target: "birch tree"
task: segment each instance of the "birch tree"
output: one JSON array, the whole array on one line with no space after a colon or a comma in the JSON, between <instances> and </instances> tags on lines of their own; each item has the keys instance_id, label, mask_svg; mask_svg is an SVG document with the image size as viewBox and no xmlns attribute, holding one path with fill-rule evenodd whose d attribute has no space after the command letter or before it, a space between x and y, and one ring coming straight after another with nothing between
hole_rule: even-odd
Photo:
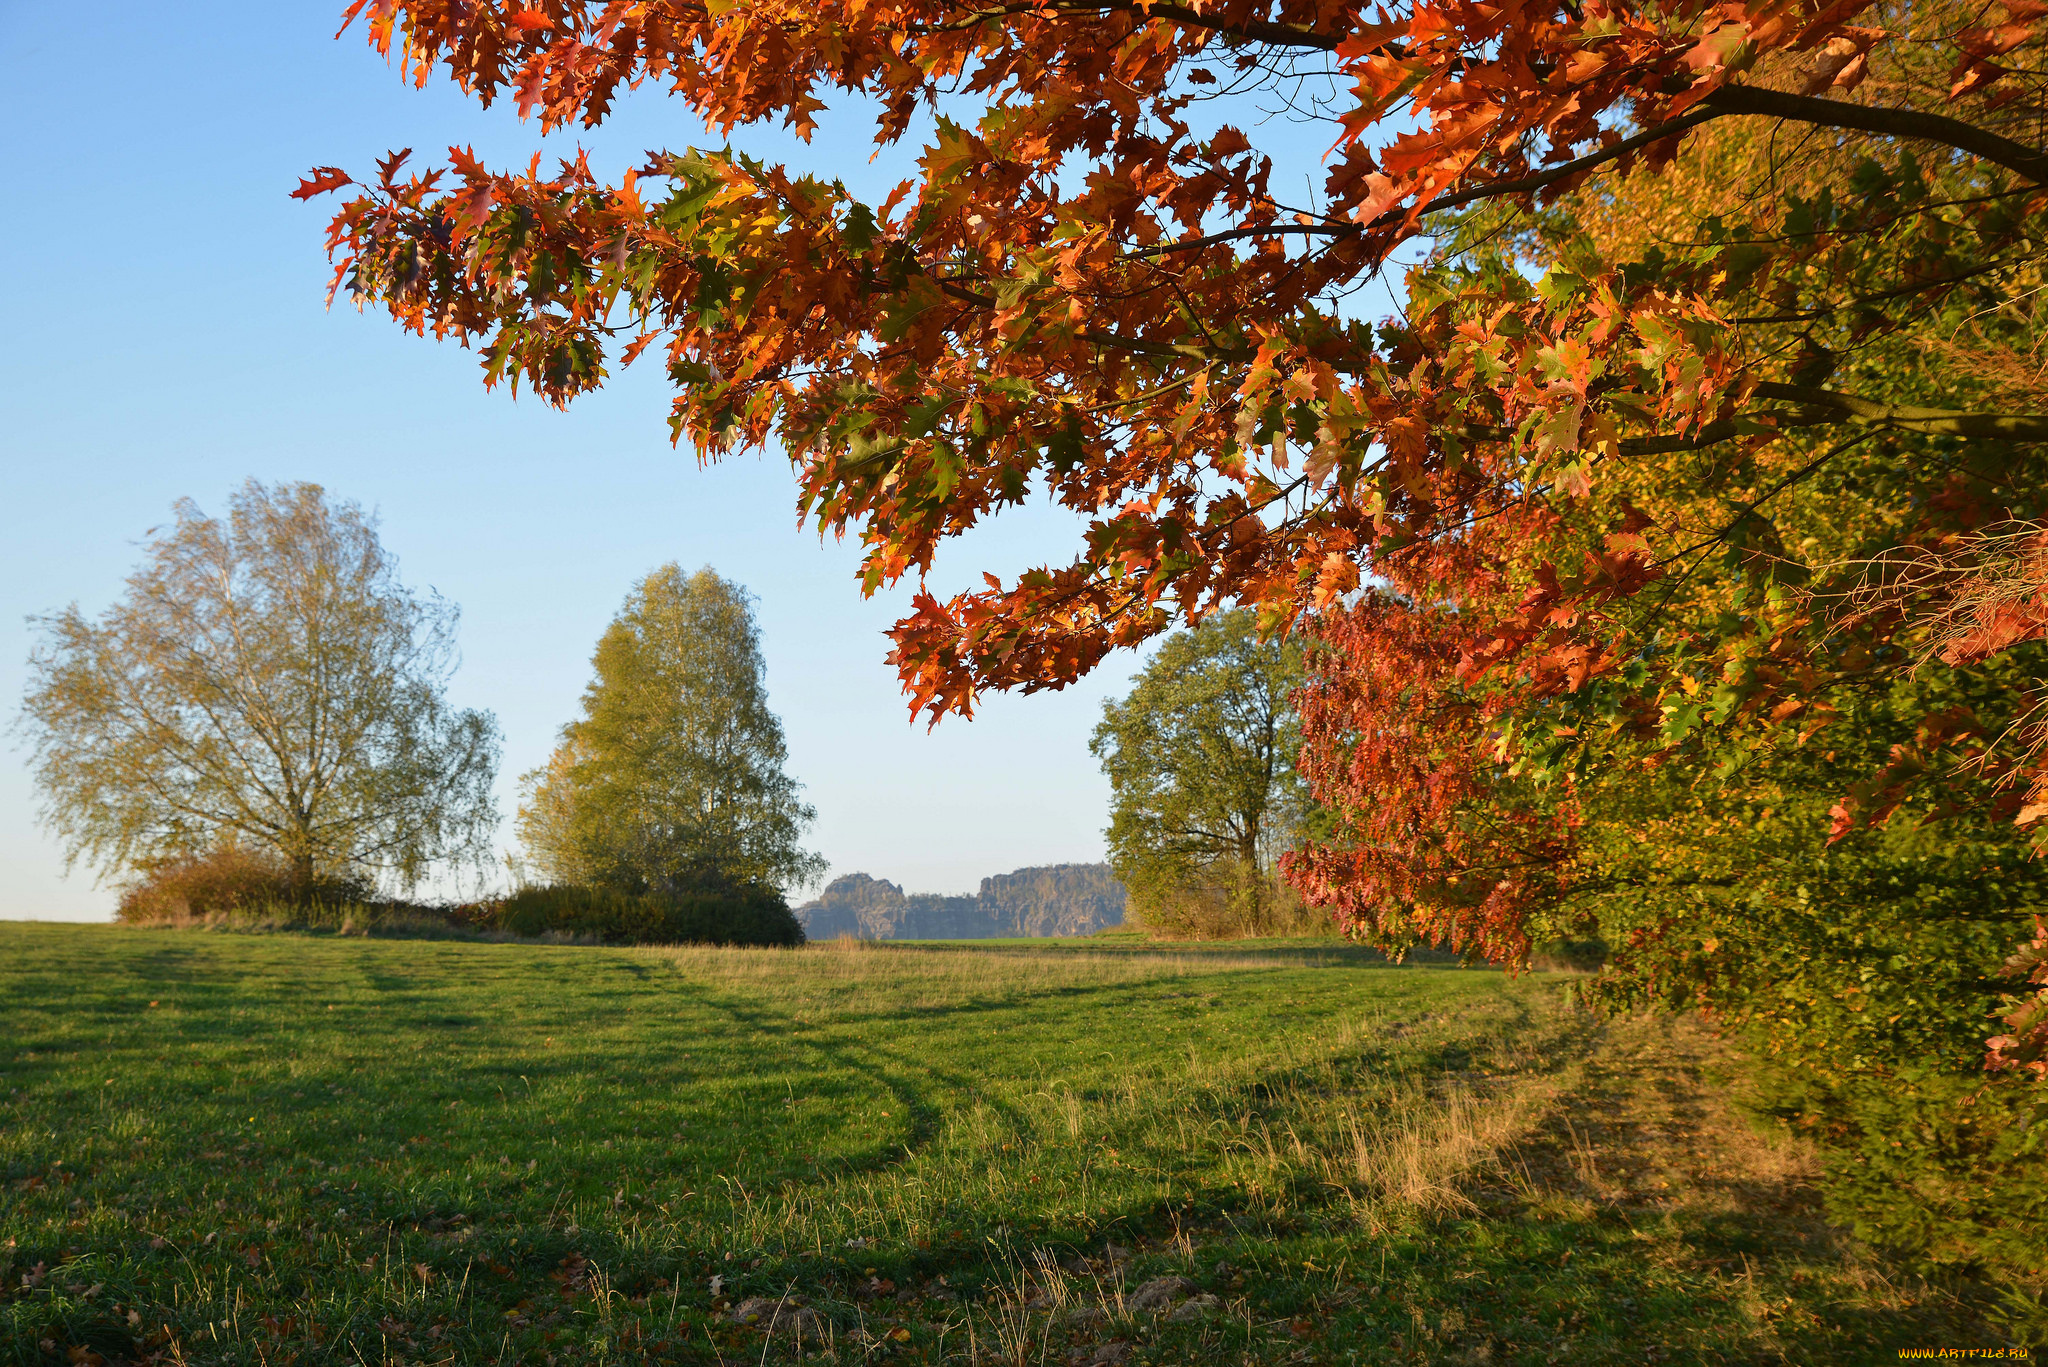
<instances>
[{"instance_id":1,"label":"birch tree","mask_svg":"<svg viewBox=\"0 0 2048 1367\"><path fill-rule=\"evenodd\" d=\"M569 725L548 764L526 775L518 832L532 866L549 881L667 892L763 885L786 891L813 881L824 863L799 844L814 815L785 769L787 751L780 722L768 707L758 633L746 590L705 568L688 577L672 562L651 573L632 593L597 645L581 718Z\"/></svg>"},{"instance_id":2,"label":"birch tree","mask_svg":"<svg viewBox=\"0 0 2048 1367\"><path fill-rule=\"evenodd\" d=\"M171 527L153 531L124 596L95 620L74 605L40 619L19 726L30 742L44 821L67 846L67 855L112 875L234 843L272 851L287 863L300 893L326 877L386 876L411 887L439 860L483 860L498 819L492 795L500 738L491 713L451 708L443 691L456 663L457 609L434 594L418 595L401 584L371 515L307 482L266 486L252 479L230 498L226 519L209 517L190 499L179 501Z\"/></svg>"}]
</instances>

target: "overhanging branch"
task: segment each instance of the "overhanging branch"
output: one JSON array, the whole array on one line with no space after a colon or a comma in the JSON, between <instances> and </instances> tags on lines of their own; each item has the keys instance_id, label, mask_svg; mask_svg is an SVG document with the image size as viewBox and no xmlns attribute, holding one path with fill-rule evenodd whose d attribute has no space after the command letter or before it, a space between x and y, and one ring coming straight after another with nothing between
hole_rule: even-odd
<instances>
[{"instance_id":1,"label":"overhanging branch","mask_svg":"<svg viewBox=\"0 0 2048 1367\"><path fill-rule=\"evenodd\" d=\"M1703 449L1746 435L1758 435L1757 419L1769 419L1780 432L1845 424L1975 440L2048 441L2048 415L2003 414L1940 409L1885 403L1824 389L1768 382L1757 385L1753 393L1758 398L1800 404L1800 413L1769 412L1749 414L1747 423L1732 419L1708 423L1689 433L1674 433L1622 439L1618 453L1624 456L1642 456ZM1466 423L1459 432L1467 441L1507 441L1513 438L1513 429Z\"/></svg>"},{"instance_id":2,"label":"overhanging branch","mask_svg":"<svg viewBox=\"0 0 2048 1367\"><path fill-rule=\"evenodd\" d=\"M2048 184L2048 155L1990 131L1947 116L1798 95L1747 85L1728 85L1717 89L1688 114L1659 124L1585 156L1518 178L1492 181L1434 199L1420 211L1428 215L1487 200L1536 192L1707 122L1732 115L1754 115L1939 143L2010 169L2038 184ZM1270 224L1222 231L1127 252L1126 259L1147 259L1250 238L1296 235L1338 238L1356 236L1400 220L1408 211L1398 208L1384 212L1368 223L1337 221L1303 224ZM1155 5L1152 12L1166 14L1169 7Z\"/></svg>"},{"instance_id":3,"label":"overhanging branch","mask_svg":"<svg viewBox=\"0 0 2048 1367\"><path fill-rule=\"evenodd\" d=\"M1700 102L1703 107L1727 113L1760 115L1827 127L1835 127L1942 144L2010 169L2038 184L2048 184L2048 155L1961 120L1920 111L1857 104L1841 100L1797 95L1750 85L1724 85Z\"/></svg>"},{"instance_id":4,"label":"overhanging branch","mask_svg":"<svg viewBox=\"0 0 2048 1367\"><path fill-rule=\"evenodd\" d=\"M1758 397L1800 404L1809 410L1830 411L1841 415L1840 420L1927 434L1986 440L2048 441L2048 415L1984 413L1885 403L1824 389L1768 382L1759 384L1754 391Z\"/></svg>"},{"instance_id":5,"label":"overhanging branch","mask_svg":"<svg viewBox=\"0 0 2048 1367\"><path fill-rule=\"evenodd\" d=\"M1308 25L1274 22L1251 17L1232 19L1215 14L1206 14L1185 5L1172 3L1139 4L1132 0L1056 0L1049 5L1040 0L1019 0L1013 3L972 11L966 17L915 31L942 32L973 28L994 20L1021 15L1043 15L1049 12L1065 15L1130 14L1141 20L1166 19L1188 27L1275 46L1333 52L1345 35L1324 33Z\"/></svg>"},{"instance_id":6,"label":"overhanging branch","mask_svg":"<svg viewBox=\"0 0 2048 1367\"><path fill-rule=\"evenodd\" d=\"M1437 213L1489 199L1532 193L1724 115L1727 111L1699 110L1657 125L1580 158L1523 177L1493 181L1432 200L1421 212ZM1274 225L1227 230L1125 253L1127 259L1142 259L1198 249L1249 237L1295 235L1341 237L1357 235L1402 218L1404 210L1389 210L1368 223L1342 222Z\"/></svg>"}]
</instances>

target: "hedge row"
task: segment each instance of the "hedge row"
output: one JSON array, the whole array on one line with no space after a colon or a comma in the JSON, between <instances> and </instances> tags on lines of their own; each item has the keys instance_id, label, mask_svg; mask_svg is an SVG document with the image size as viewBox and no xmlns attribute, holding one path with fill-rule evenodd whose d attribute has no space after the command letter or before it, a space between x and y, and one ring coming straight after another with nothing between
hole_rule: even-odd
<instances>
[{"instance_id":1,"label":"hedge row","mask_svg":"<svg viewBox=\"0 0 2048 1367\"><path fill-rule=\"evenodd\" d=\"M804 942L802 927L782 897L771 889L748 887L727 891L634 894L599 887L546 886L525 888L479 909L475 922L527 938L552 933L608 943L702 943L757 946L787 946Z\"/></svg>"}]
</instances>

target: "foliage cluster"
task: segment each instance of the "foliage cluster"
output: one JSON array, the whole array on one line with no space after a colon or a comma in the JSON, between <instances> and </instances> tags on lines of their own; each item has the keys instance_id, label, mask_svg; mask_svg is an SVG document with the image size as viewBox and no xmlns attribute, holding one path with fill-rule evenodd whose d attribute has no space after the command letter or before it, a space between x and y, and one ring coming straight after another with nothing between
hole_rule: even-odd
<instances>
[{"instance_id":1,"label":"foliage cluster","mask_svg":"<svg viewBox=\"0 0 2048 1367\"><path fill-rule=\"evenodd\" d=\"M1327 910L1307 904L1290 884L1275 874L1256 874L1233 864L1210 865L1191 875L1184 867L1163 861L1139 860L1130 867L1138 889L1130 903L1135 920L1149 935L1168 940L1225 940L1249 937L1337 935L1337 928Z\"/></svg>"},{"instance_id":2,"label":"foliage cluster","mask_svg":"<svg viewBox=\"0 0 2048 1367\"><path fill-rule=\"evenodd\" d=\"M1992 1086L1981 1067L2004 960L2048 899L2048 870L2012 825L1980 810L1930 822L1929 799L1907 804L1891 822L1825 843L1821 835L1844 786L1912 735L1912 720L1933 707L2001 696L2009 681L1928 676L1853 697L1832 748L1810 745L1761 755L1736 773L1715 781L1697 763L1674 762L1597 793L1582 789L1586 826L1577 860L1582 883L1544 920L1595 927L1616 946L1611 970L1589 986L1594 999L1619 1007L1653 1004L1704 1008L1746 1041L1762 1108L1823 1144L1831 1155L1832 1214L1870 1239L1923 1260L1993 1269L2015 1286L2041 1291L2037 1252L2048 1237L2048 1129L2030 1123L2037 1103L2021 1089Z\"/></svg>"},{"instance_id":3,"label":"foliage cluster","mask_svg":"<svg viewBox=\"0 0 2048 1367\"><path fill-rule=\"evenodd\" d=\"M481 925L529 938L552 934L607 944L664 944L687 943L759 946L801 945L805 937L801 926L780 893L756 884L734 888L631 892L603 886L534 886L519 888L504 898L482 905L477 918Z\"/></svg>"},{"instance_id":4,"label":"foliage cluster","mask_svg":"<svg viewBox=\"0 0 2048 1367\"><path fill-rule=\"evenodd\" d=\"M330 502L317 484L263 485L251 479L231 499L223 521L181 500L172 527L154 532L122 599L95 621L73 607L42 619L19 724L31 742L45 817L72 855L113 871L175 865L231 847L267 852L286 865L297 896L382 873L410 887L438 860L482 861L498 819L492 794L500 742L494 717L448 706L443 691L455 665L456 608L405 588L377 537L375 521L353 502Z\"/></svg>"},{"instance_id":5,"label":"foliage cluster","mask_svg":"<svg viewBox=\"0 0 2048 1367\"><path fill-rule=\"evenodd\" d=\"M1696 551L1734 551L1766 590L1779 538L1759 504L1824 468L1869 474L1909 538L1972 531L2001 501L1946 484L1956 474L1997 487L2048 423L2030 411L2032 279L2045 157L2028 143L2043 87L2025 60L2041 41L2031 3L1984 12L1943 0L1877 4L1396 6L1276 0L1219 14L1119 4L1023 13L928 0L878 13L856 3L723 11L554 0L512 17L448 0L398 0L368 10L368 37L423 85L439 72L486 103L504 95L547 127L603 121L621 84L659 83L720 128L783 117L807 134L832 97L879 100L878 152L937 114L926 155L878 210L830 183L722 152L659 153L614 187L578 163L496 173L466 150L422 173L391 157L370 180L322 167L299 194L357 188L330 225L336 285L414 329L481 345L487 382L523 381L560 403L603 383L611 345L629 361L660 343L678 391L673 428L709 455L778 438L798 462L806 511L864 536L866 589L927 569L938 544L1043 486L1090 524L1075 560L916 606L895 632L905 684L934 713L969 710L981 688L1059 686L1126 645L1237 600L1281 625L1368 593L1357 642L1426 628L1482 704L1619 708L1634 735L1684 742L1660 708L1683 676L1643 622ZM1271 189L1273 162L1233 120L1278 104L1324 126L1335 142L1321 189L1294 203ZM1834 671L1775 667L1719 702L1804 729ZM1660 229L1655 245L1567 233L1533 256L1520 244L1555 203L1574 213L1606 199ZM1406 244L1430 250L1399 315L1369 327L1353 301ZM1718 206L1645 177L1719 137ZM1494 953L1527 949L1514 919L1520 879L1463 933ZM1732 624L1694 643L1719 666L1745 659L1755 627L1722 583ZM1556 730L1515 726L1502 759L1554 758ZM2038 632L2040 613L2023 602L1997 631ZM1908 363L1894 374L1861 363L1888 350Z\"/></svg>"},{"instance_id":6,"label":"foliage cluster","mask_svg":"<svg viewBox=\"0 0 2048 1367\"><path fill-rule=\"evenodd\" d=\"M814 815L785 769L786 749L780 722L768 707L758 635L746 591L706 568L687 576L673 562L649 574L632 592L597 644L581 718L567 726L548 764L526 775L517 828L531 865L551 884L671 896L757 887L787 892L812 881L824 865L798 843Z\"/></svg>"},{"instance_id":7,"label":"foliage cluster","mask_svg":"<svg viewBox=\"0 0 2048 1367\"><path fill-rule=\"evenodd\" d=\"M1279 857L1313 829L1317 813L1294 769L1301 738L1289 697L1304 679L1300 645L1261 639L1249 609L1220 614L1163 642L1123 700L1108 700L1090 744L1111 783L1111 820L1106 835L1111 862L1128 895L1127 914L1153 933L1177 939L1302 933L1330 923L1277 876Z\"/></svg>"},{"instance_id":8,"label":"foliage cluster","mask_svg":"<svg viewBox=\"0 0 2048 1367\"><path fill-rule=\"evenodd\" d=\"M1989 440L1758 433L1736 447L1600 463L1600 484L1559 505L1556 523L1522 545L1496 544L1497 565L1537 567L1529 598L1506 607L1494 641L1522 662L1500 672L1464 645L1482 601L1431 612L1401 601L1368 603L1323 623L1330 659L1305 700L1312 776L1338 813L1339 838L1308 855L1301 870L1384 934L1461 934L1496 953L1516 949L1486 937L1597 934L1618 950L1598 1000L1700 1005L1738 1026L1755 1050L1766 1105L1829 1146L1836 1214L1871 1236L1922 1258L1988 1266L2034 1297L2048 1291L2037 1251L2048 1239L2048 1185L2035 1099L1981 1071L2004 1012L2015 1059L2032 1046L2004 966L2048 901L2048 880L2015 816L2044 660L2039 646L2008 630L1994 650L1954 649L1956 604L1977 590L1927 572L1928 556L1967 557L1983 526L2042 516L2032 448ZM1530 296L1573 285L1589 264L1669 276L1677 262L1727 262L1738 244L1829 237L1829 257L1746 283L1720 282L1726 314L1753 319L1799 313L1787 356L1904 404L1943 374L1951 338L1977 330L1986 363L2039 347L2031 305L1990 287L1890 308L1884 326L1831 311L1840 272L1901 270L1887 252L1936 250L1887 236L1972 191L1967 163L1930 169L1809 138L1797 158L1775 157L1760 131L1706 132L1671 167L1660 206L1615 199L1555 207L1517 248L1550 270ZM1541 569L1582 555L1585 570L1650 526L1670 540L1641 596L1610 595L1589 625ZM1576 681L1523 653L1541 639L1569 652L1599 642ZM1770 166L1776 195L1745 192L1733 168ZM1937 223L1923 230L1945 251L1965 238ZM1469 255L1444 270L1484 272Z\"/></svg>"}]
</instances>

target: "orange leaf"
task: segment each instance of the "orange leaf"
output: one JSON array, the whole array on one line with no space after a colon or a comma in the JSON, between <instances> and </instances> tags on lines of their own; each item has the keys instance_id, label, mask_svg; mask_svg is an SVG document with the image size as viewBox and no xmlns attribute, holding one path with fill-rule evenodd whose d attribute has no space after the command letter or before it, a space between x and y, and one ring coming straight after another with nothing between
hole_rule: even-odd
<instances>
[{"instance_id":1,"label":"orange leaf","mask_svg":"<svg viewBox=\"0 0 2048 1367\"><path fill-rule=\"evenodd\" d=\"M336 190L344 186L354 183L350 175L335 167L319 167L314 169L313 174L301 180L297 189L291 192L291 198L303 200Z\"/></svg>"}]
</instances>

